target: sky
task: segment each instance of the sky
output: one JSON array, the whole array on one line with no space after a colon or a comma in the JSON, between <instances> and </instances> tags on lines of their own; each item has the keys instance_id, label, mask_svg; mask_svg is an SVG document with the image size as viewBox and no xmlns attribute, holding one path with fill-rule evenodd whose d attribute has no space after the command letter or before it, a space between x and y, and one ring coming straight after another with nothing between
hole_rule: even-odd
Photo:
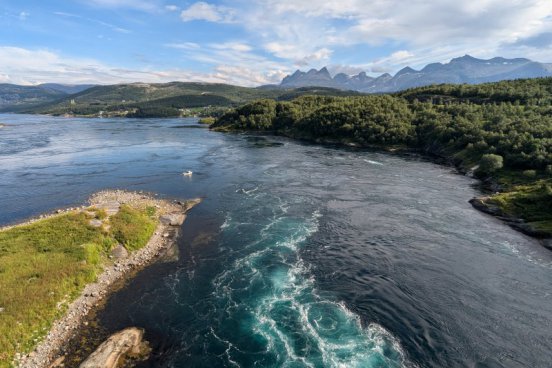
<instances>
[{"instance_id":1,"label":"sky","mask_svg":"<svg viewBox=\"0 0 552 368\"><path fill-rule=\"evenodd\" d=\"M552 62L552 0L249 0L218 0L194 1L172 0L0 0L0 82L29 85L50 82L73 84L108 84L130 82L202 81L250 86L277 83L286 75L298 69L305 70L327 66L332 74L343 72L351 75L365 70L369 75L392 74L407 65L418 69L431 62L443 62L467 54L480 58L505 57L524 57L543 62Z\"/></svg>"}]
</instances>

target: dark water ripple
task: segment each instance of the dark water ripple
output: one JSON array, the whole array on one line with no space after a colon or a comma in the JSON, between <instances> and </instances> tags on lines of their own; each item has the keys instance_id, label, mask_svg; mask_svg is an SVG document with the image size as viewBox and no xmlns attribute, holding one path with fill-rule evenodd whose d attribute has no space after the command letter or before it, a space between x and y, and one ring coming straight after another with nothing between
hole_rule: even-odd
<instances>
[{"instance_id":1,"label":"dark water ripple","mask_svg":"<svg viewBox=\"0 0 552 368\"><path fill-rule=\"evenodd\" d=\"M198 128L194 120L178 119L71 119L2 114L0 120L10 124L0 131L0 223L8 223L60 207L79 204L95 191L109 187L153 191L172 198L207 197L186 221L179 243L179 258L156 264L139 275L111 298L98 317L104 334L131 325L144 326L155 353L142 367L550 367L552 340L552 255L535 241L472 209L467 200L477 193L473 181L414 156L397 157L379 153L306 145L279 138L236 134L221 134ZM194 172L192 179L179 175L188 169Z\"/></svg>"}]
</instances>

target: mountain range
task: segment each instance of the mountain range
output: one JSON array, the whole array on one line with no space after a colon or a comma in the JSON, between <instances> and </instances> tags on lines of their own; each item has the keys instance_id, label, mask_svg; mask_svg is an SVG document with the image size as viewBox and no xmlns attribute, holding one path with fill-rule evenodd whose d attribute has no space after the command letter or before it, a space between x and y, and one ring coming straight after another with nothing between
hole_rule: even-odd
<instances>
[{"instance_id":1,"label":"mountain range","mask_svg":"<svg viewBox=\"0 0 552 368\"><path fill-rule=\"evenodd\" d=\"M411 88L435 84L451 83L456 84L475 84L525 78L547 77L552 76L552 64L541 63L522 58L508 59L497 57L487 60L465 55L465 56L452 59L449 63L435 63L429 64L419 71L409 67L405 67L393 76L388 73L375 77L368 76L365 71L353 76L342 73L332 76L326 67L319 70L312 69L307 72L298 70L294 73L285 77L278 87L285 88L310 87L315 86L357 91L367 93L377 93L394 92Z\"/></svg>"},{"instance_id":2,"label":"mountain range","mask_svg":"<svg viewBox=\"0 0 552 368\"><path fill-rule=\"evenodd\" d=\"M381 93L394 92L427 85L448 83L453 84L474 84L524 78L552 77L552 64L539 63L524 58L508 59L497 57L488 60L478 59L468 55L453 59L447 63L431 63L419 71L406 66L393 76L387 73L374 78L363 72L353 76L342 73L332 76L326 67L319 70L313 69L307 72L298 71L285 77L279 85L270 85L253 88L220 84L177 82L155 84L137 83L110 85L72 85L49 83L32 86L24 86L9 84L0 84L0 112L20 112L81 115L98 114L102 111L115 114L125 114L129 111L150 110L157 114L179 114L182 109L210 107L230 107L261 98L269 98L284 100L306 94L333 95L347 95L363 93Z\"/></svg>"},{"instance_id":3,"label":"mountain range","mask_svg":"<svg viewBox=\"0 0 552 368\"><path fill-rule=\"evenodd\" d=\"M12 106L41 103L51 102L69 95L83 91L93 86L89 84L72 85L52 83L46 83L34 86L26 86L11 84L0 84L0 108L8 106Z\"/></svg>"}]
</instances>

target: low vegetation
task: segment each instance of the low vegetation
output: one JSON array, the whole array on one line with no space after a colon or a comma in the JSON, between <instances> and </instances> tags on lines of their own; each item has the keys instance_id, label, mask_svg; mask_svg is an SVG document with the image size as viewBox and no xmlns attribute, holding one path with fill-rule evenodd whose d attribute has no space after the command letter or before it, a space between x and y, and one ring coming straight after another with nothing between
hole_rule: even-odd
<instances>
[{"instance_id":1,"label":"low vegetation","mask_svg":"<svg viewBox=\"0 0 552 368\"><path fill-rule=\"evenodd\" d=\"M547 234L552 234L552 179L546 180L539 180L530 184L511 187L508 192L501 193L494 196L489 200L490 204L497 205L502 211L505 214L512 217L522 217L528 225L538 233Z\"/></svg>"},{"instance_id":2,"label":"low vegetation","mask_svg":"<svg viewBox=\"0 0 552 368\"><path fill-rule=\"evenodd\" d=\"M212 124L217 120L213 117L204 117L199 119L199 123L201 124L210 125Z\"/></svg>"},{"instance_id":3,"label":"low vegetation","mask_svg":"<svg viewBox=\"0 0 552 368\"><path fill-rule=\"evenodd\" d=\"M62 314L69 303L77 297L87 283L94 281L113 246L119 242L130 250L136 249L145 245L154 231L156 223L150 210L141 211L127 206L122 206L119 213L106 220L110 226L108 231L105 227L96 228L89 224L91 216L83 212L73 212L38 221L34 223L0 231L0 367L9 367L15 353L30 350L49 329L53 321ZM104 211L95 210L96 219L103 219L107 216Z\"/></svg>"},{"instance_id":4,"label":"low vegetation","mask_svg":"<svg viewBox=\"0 0 552 368\"><path fill-rule=\"evenodd\" d=\"M501 196L501 203L511 214L537 225L542 229L549 229L552 225L549 215L552 207L537 209L527 205L529 198L535 198L535 187L541 188L538 180L546 180L552 177L552 78L509 81L472 86L466 85L443 85L418 88L392 95L350 96L346 97L316 96L302 96L290 101L276 101L272 99L262 99L234 109L221 116L211 127L217 130L262 130L292 137L316 141L388 148L401 148L412 149L447 159L467 171L472 171L479 177L487 181L500 184L501 190L517 194ZM538 190L540 200L549 200L547 190Z\"/></svg>"},{"instance_id":5,"label":"low vegetation","mask_svg":"<svg viewBox=\"0 0 552 368\"><path fill-rule=\"evenodd\" d=\"M129 250L136 250L144 246L152 236L156 226L156 222L150 217L147 212L143 212L126 205L122 205L118 213L110 218L111 231L115 239Z\"/></svg>"}]
</instances>

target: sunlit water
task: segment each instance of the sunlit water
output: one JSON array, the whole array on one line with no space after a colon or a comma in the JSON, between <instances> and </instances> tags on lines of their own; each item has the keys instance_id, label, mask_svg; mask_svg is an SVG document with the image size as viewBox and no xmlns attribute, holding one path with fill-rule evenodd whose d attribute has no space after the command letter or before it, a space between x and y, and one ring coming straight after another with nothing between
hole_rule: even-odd
<instances>
[{"instance_id":1,"label":"sunlit water","mask_svg":"<svg viewBox=\"0 0 552 368\"><path fill-rule=\"evenodd\" d=\"M467 200L478 193L471 179L455 174L451 169L416 158L303 144L282 138L209 132L190 119L146 120L72 119L0 114L0 121L9 125L0 129L0 224L11 223L47 211L82 203L92 192L109 187L152 191L169 198L206 197L185 223L179 243L180 259L157 264L142 272L124 288L115 294L97 318L108 332L132 325L143 327L155 351L145 367L549 367L552 360L552 255L535 241L472 209ZM195 172L191 178L180 175L187 170Z\"/></svg>"}]
</instances>

